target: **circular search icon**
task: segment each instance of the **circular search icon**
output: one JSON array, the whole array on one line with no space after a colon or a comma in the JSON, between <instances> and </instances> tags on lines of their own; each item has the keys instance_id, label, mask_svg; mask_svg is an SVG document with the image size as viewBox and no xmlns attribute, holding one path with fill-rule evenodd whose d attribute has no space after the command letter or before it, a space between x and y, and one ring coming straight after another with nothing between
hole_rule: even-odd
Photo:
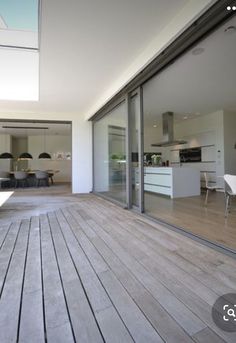
<instances>
[{"instance_id":1,"label":"circular search icon","mask_svg":"<svg viewBox=\"0 0 236 343\"><path fill-rule=\"evenodd\" d=\"M218 298L214 304L212 308L212 317L214 322L217 326L218 327L224 331L231 332L236 332L236 294L234 293L228 293Z\"/></svg>"}]
</instances>

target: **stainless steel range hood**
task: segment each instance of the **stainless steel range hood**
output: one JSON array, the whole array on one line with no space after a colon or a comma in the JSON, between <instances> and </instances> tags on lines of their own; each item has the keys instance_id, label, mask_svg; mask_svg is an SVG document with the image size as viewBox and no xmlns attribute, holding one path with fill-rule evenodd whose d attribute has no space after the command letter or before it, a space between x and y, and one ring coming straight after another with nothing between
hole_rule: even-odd
<instances>
[{"instance_id":1,"label":"stainless steel range hood","mask_svg":"<svg viewBox=\"0 0 236 343\"><path fill-rule=\"evenodd\" d=\"M182 144L186 144L187 142L183 140L175 140L174 137L174 113L172 112L166 112L162 114L163 135L163 139L162 142L156 143L151 144L151 146L164 147L172 146Z\"/></svg>"}]
</instances>

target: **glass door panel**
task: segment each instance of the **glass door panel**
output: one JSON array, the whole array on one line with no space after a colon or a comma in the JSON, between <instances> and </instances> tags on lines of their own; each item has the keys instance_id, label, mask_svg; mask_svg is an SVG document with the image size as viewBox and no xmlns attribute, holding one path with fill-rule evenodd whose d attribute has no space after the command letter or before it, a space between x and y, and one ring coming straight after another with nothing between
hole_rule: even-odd
<instances>
[{"instance_id":1,"label":"glass door panel","mask_svg":"<svg viewBox=\"0 0 236 343\"><path fill-rule=\"evenodd\" d=\"M141 149L141 141L140 126L141 118L140 93L138 89L137 91L132 94L130 98L129 114L130 118L130 139L131 157L131 161L130 165L131 169L131 198L132 206L138 207L142 212L142 190L141 186L142 182Z\"/></svg>"},{"instance_id":2,"label":"glass door panel","mask_svg":"<svg viewBox=\"0 0 236 343\"><path fill-rule=\"evenodd\" d=\"M113 199L126 204L126 147L127 113L125 100L123 101L106 115L94 123L94 188L95 192L98 192Z\"/></svg>"}]
</instances>

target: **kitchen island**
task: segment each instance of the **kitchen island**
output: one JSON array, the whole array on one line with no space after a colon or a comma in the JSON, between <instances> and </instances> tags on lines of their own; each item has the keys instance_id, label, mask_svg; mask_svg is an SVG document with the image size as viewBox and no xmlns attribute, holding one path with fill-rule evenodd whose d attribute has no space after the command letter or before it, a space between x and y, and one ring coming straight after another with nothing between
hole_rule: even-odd
<instances>
[{"instance_id":1,"label":"kitchen island","mask_svg":"<svg viewBox=\"0 0 236 343\"><path fill-rule=\"evenodd\" d=\"M200 196L200 171L194 168L188 167L144 167L144 190L151 192L166 195L175 198L196 196Z\"/></svg>"}]
</instances>

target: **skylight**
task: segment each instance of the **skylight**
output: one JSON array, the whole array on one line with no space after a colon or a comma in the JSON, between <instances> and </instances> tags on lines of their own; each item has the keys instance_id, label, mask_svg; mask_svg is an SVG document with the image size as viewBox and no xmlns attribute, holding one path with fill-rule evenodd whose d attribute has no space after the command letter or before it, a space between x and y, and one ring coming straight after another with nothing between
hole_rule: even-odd
<instances>
[{"instance_id":1,"label":"skylight","mask_svg":"<svg viewBox=\"0 0 236 343\"><path fill-rule=\"evenodd\" d=\"M2 19L5 25L8 29L17 30L35 31L36 33L38 30L38 0L0 0L0 11ZM0 24L1 26L1 21Z\"/></svg>"},{"instance_id":2,"label":"skylight","mask_svg":"<svg viewBox=\"0 0 236 343\"><path fill-rule=\"evenodd\" d=\"M39 62L38 39L38 0L0 0L0 76L0 100L13 100L36 101L38 100L39 87Z\"/></svg>"}]
</instances>

